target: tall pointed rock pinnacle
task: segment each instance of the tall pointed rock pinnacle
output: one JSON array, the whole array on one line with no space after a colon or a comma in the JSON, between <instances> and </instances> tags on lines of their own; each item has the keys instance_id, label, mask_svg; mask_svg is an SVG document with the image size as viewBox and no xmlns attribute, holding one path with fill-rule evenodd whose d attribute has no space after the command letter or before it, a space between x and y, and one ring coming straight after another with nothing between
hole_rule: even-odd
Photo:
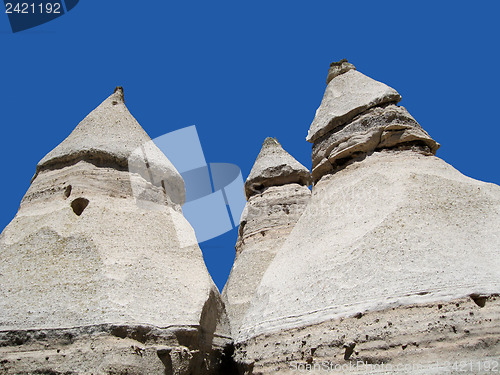
<instances>
[{"instance_id":1,"label":"tall pointed rock pinnacle","mask_svg":"<svg viewBox=\"0 0 500 375\"><path fill-rule=\"evenodd\" d=\"M396 105L401 99L400 95L393 89L358 72L353 65L343 60L337 63L332 63L328 74L327 85L323 99L309 130L307 140L313 144L312 159L313 163L312 176L315 182L324 174L337 170L354 158L358 158L377 150L399 147L415 146L431 154L435 154L440 145L432 139L410 114L402 107Z\"/></svg>"},{"instance_id":2,"label":"tall pointed rock pinnacle","mask_svg":"<svg viewBox=\"0 0 500 375\"><path fill-rule=\"evenodd\" d=\"M181 176L125 107L122 88L118 89L85 118L64 141L39 162L36 173L15 217L0 236L0 356L6 373L35 373L49 371L53 373L137 373L160 374L171 373L172 369L190 368L197 374L217 373L223 348L229 341L229 329L220 295L207 270L193 230L182 214L181 205L184 200L184 184ZM16 360L22 351L22 361Z\"/></svg>"},{"instance_id":3,"label":"tall pointed rock pinnacle","mask_svg":"<svg viewBox=\"0 0 500 375\"><path fill-rule=\"evenodd\" d=\"M435 155L438 145L403 108L396 104L400 98L396 91L366 76L341 62L332 66L325 95L309 130L308 140L313 143L312 155L314 184L310 201L263 275L236 335L236 360L254 362L254 372L278 374L280 368L290 368L290 358L303 365L328 363L341 369L350 361L391 364L419 366L426 369L434 364L470 358L480 364L498 358L500 346L500 186L468 178ZM358 370L372 372L365 367Z\"/></svg>"},{"instance_id":4,"label":"tall pointed rock pinnacle","mask_svg":"<svg viewBox=\"0 0 500 375\"><path fill-rule=\"evenodd\" d=\"M170 197L175 203L184 204L184 182L171 163L161 151L151 143L151 139L125 106L123 88L118 86L114 92L82 121L65 140L43 158L37 165L36 177L40 171L57 168L62 165L70 165L82 160L103 165L111 165L120 169L128 169L130 163L135 161L134 157L140 149L146 148L146 157L149 168L155 175L160 176L167 181L170 188L168 192Z\"/></svg>"},{"instance_id":5,"label":"tall pointed rock pinnacle","mask_svg":"<svg viewBox=\"0 0 500 375\"><path fill-rule=\"evenodd\" d=\"M233 336L238 336L240 325L250 304L252 297L264 274L279 248L289 235L310 199L311 193L307 186L310 182L309 171L301 164L283 149L275 138L267 138L264 143L245 185L248 201L242 214L239 229L239 234L236 246L236 258L227 283L223 291L222 296L227 310Z\"/></svg>"},{"instance_id":6,"label":"tall pointed rock pinnacle","mask_svg":"<svg viewBox=\"0 0 500 375\"><path fill-rule=\"evenodd\" d=\"M289 183L297 183L303 185L310 185L310 173L308 169L301 164L287 152L286 152L275 138L269 137L265 139L260 152L245 183L245 192L247 199L254 194L260 192L264 187L281 185Z\"/></svg>"}]
</instances>

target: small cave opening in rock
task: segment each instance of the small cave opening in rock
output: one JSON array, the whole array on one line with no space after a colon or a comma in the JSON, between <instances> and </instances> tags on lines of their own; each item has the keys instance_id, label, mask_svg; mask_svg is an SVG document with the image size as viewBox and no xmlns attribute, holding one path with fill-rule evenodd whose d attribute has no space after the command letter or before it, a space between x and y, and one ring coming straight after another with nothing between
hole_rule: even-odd
<instances>
[{"instance_id":1,"label":"small cave opening in rock","mask_svg":"<svg viewBox=\"0 0 500 375\"><path fill-rule=\"evenodd\" d=\"M70 185L69 185L65 188L64 192L65 200L67 197L68 199L71 194L72 190L72 186Z\"/></svg>"},{"instance_id":2,"label":"small cave opening in rock","mask_svg":"<svg viewBox=\"0 0 500 375\"><path fill-rule=\"evenodd\" d=\"M474 294L470 295L470 297L477 306L481 307L481 308L485 306L487 298L487 296L481 295Z\"/></svg>"},{"instance_id":3,"label":"small cave opening in rock","mask_svg":"<svg viewBox=\"0 0 500 375\"><path fill-rule=\"evenodd\" d=\"M73 200L71 204L73 211L77 216L80 216L89 204L89 200L85 198L78 198L74 200Z\"/></svg>"}]
</instances>

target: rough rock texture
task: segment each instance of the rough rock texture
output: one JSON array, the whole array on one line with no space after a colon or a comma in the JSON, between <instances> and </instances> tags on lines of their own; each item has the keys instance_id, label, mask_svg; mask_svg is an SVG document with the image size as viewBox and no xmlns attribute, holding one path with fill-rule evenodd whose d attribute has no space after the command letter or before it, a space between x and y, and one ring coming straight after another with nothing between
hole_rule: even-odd
<instances>
[{"instance_id":1,"label":"rough rock texture","mask_svg":"<svg viewBox=\"0 0 500 375\"><path fill-rule=\"evenodd\" d=\"M439 146L403 108L395 105L401 98L394 90L351 69L342 69L343 62L334 66L323 100L309 131L308 140L313 143L313 178L315 182L310 202L263 275L236 335L234 331L236 360L247 373L295 373L300 370L320 373L326 369L310 367L327 361L335 373L460 373L449 368L429 369L438 362L473 360L476 367L466 373L486 373L493 360L500 362L500 218L500 187L468 178L434 155ZM421 369L377 369L334 367L355 363L359 360L370 364L421 365Z\"/></svg>"},{"instance_id":2,"label":"rough rock texture","mask_svg":"<svg viewBox=\"0 0 500 375\"><path fill-rule=\"evenodd\" d=\"M276 139L268 137L264 142L262 148L248 177L245 183L245 193L247 199L254 194L259 194L265 187L282 185L290 183L297 183L301 185L309 185L311 181L310 173L308 169L301 164L288 153L284 150Z\"/></svg>"},{"instance_id":3,"label":"rough rock texture","mask_svg":"<svg viewBox=\"0 0 500 375\"><path fill-rule=\"evenodd\" d=\"M446 350L436 352L433 348L448 345L456 352L451 357L486 359L488 353L498 353L498 337L499 318L498 301L492 308L487 327L494 327L492 340L481 330L477 332L478 351L455 341L458 336L452 335L442 338L436 328L436 322L426 315L427 310L415 309L415 315L408 316L405 306L439 304L470 296L491 296L500 292L500 187L468 178L440 159L411 151L383 150L349 165L332 175L323 177L314 187L310 203L265 273L248 310L237 340L241 349L236 351L242 355L249 350L249 363L262 357L269 361L280 352L280 366L287 365L286 357L300 358L300 350L283 347L268 336L291 337L293 330L328 322L336 322L370 312L374 322L380 311L394 310L401 321L398 331L408 335L405 340L413 342L411 327L428 327L427 348L420 356L434 360L449 360ZM246 344L252 346L265 335L271 344L257 354L254 349L243 349ZM473 323L461 322L462 329L472 331L477 328ZM323 334L317 339L327 345L334 337ZM378 353L379 358L391 359L391 351ZM357 331L355 327L350 333L340 330L339 334L347 337ZM379 345L384 338L373 337L376 343L367 345ZM404 357L401 361L412 361L412 357Z\"/></svg>"},{"instance_id":4,"label":"rough rock texture","mask_svg":"<svg viewBox=\"0 0 500 375\"><path fill-rule=\"evenodd\" d=\"M37 329L0 332L0 374L152 374L202 374L206 373L231 374L232 360L227 350L227 340L216 337L204 336L197 327L172 327L162 328L146 325L113 325L108 324L66 329Z\"/></svg>"},{"instance_id":5,"label":"rough rock texture","mask_svg":"<svg viewBox=\"0 0 500 375\"><path fill-rule=\"evenodd\" d=\"M313 144L312 153L314 185L312 195L307 186L311 183L311 174L273 139L267 138L244 187L248 202L241 217L235 262L221 299L207 271L192 228L182 215L184 184L180 175L154 144L125 107L121 87L84 119L64 142L42 159L16 216L0 236L0 374L220 374L256 374L335 373L419 374L498 373L500 366L500 187L468 178L434 155L439 146L398 102L401 98L395 90L356 71L345 59L330 66L326 91L307 138Z\"/></svg>"},{"instance_id":6,"label":"rough rock texture","mask_svg":"<svg viewBox=\"0 0 500 375\"><path fill-rule=\"evenodd\" d=\"M116 87L115 92L85 118L62 143L50 152L38 163L35 178L40 171L57 168L75 163L81 160L85 160L95 164L109 166L126 171L131 163L135 164L143 162L141 156L145 154L148 164L148 170L144 172L142 177L149 181L150 175L154 176L158 179L152 182L158 186L161 178L173 202L183 205L185 197L184 182L171 163L161 151L152 143L151 139L131 114L125 105L122 87Z\"/></svg>"},{"instance_id":7,"label":"rough rock texture","mask_svg":"<svg viewBox=\"0 0 500 375\"><path fill-rule=\"evenodd\" d=\"M393 89L382 83L372 79L355 70L351 69L346 72L335 77L328 83L322 102L311 125L306 139L310 142L313 142L324 134L349 121L359 114L372 107L388 103L398 103L401 99L400 95Z\"/></svg>"},{"instance_id":8,"label":"rough rock texture","mask_svg":"<svg viewBox=\"0 0 500 375\"><path fill-rule=\"evenodd\" d=\"M16 216L0 236L0 353L2 373L92 373L96 374L135 373L162 374L215 373L220 365L224 346L229 343L229 329L220 296L206 268L192 228L182 215L180 204L183 200L184 188L182 178L164 155L151 143L149 138L125 107L121 90L118 90L82 121L71 135L39 163L36 174ZM130 173L126 170L128 157L140 146L149 163L150 175L158 177L156 185L137 173ZM133 186L142 188L141 201L150 205L138 205Z\"/></svg>"},{"instance_id":9,"label":"rough rock texture","mask_svg":"<svg viewBox=\"0 0 500 375\"><path fill-rule=\"evenodd\" d=\"M246 184L257 180L266 187L259 193L254 193L249 198L241 217L238 240L236 246L236 257L227 283L221 295L225 303L233 335L238 335L239 327L255 291L261 280L262 276L273 259L277 251L286 238L301 215L310 199L311 193L306 185L309 181L308 170L282 149L278 142L271 138L267 138L252 170ZM274 182L282 182L281 176L290 181L302 181L302 185L295 182L287 183L277 186L268 186ZM270 181L265 180L265 176L269 176Z\"/></svg>"},{"instance_id":10,"label":"rough rock texture","mask_svg":"<svg viewBox=\"0 0 500 375\"><path fill-rule=\"evenodd\" d=\"M350 70L356 70L355 66L347 61L347 59L343 59L338 62L331 62L326 82L327 86L331 80L337 76L341 74L345 73Z\"/></svg>"},{"instance_id":11,"label":"rough rock texture","mask_svg":"<svg viewBox=\"0 0 500 375\"><path fill-rule=\"evenodd\" d=\"M404 107L399 107L395 105L401 98L395 90L356 71L354 66L345 60L331 64L327 80L328 84L321 105L309 130L307 140L313 143L312 158L312 178L315 183L324 175L334 172L344 167L350 160L362 158L374 151L393 148L411 148L425 154L435 154L440 145L430 137Z\"/></svg>"},{"instance_id":12,"label":"rough rock texture","mask_svg":"<svg viewBox=\"0 0 500 375\"><path fill-rule=\"evenodd\" d=\"M236 345L236 360L248 374L388 374L493 374L491 369L500 366L500 322L498 316L500 309L500 298L496 295L480 300L466 297L438 303L414 304L365 313L315 324L301 326L288 330L260 335Z\"/></svg>"},{"instance_id":13,"label":"rough rock texture","mask_svg":"<svg viewBox=\"0 0 500 375\"><path fill-rule=\"evenodd\" d=\"M374 151L386 148L400 147L404 145L411 145L418 146L423 153L435 154L440 145L431 138L428 134L407 111L404 107L389 104L381 107L374 107L357 116L351 121L334 129L316 140L313 145L312 154L313 167L312 172L313 179L317 181L322 176L343 167L345 163L354 158L366 155Z\"/></svg>"}]
</instances>

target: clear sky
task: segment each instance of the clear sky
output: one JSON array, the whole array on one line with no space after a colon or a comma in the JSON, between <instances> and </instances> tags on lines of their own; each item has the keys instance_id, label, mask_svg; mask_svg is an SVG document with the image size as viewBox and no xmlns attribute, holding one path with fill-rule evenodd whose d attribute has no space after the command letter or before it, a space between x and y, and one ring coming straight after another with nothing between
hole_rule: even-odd
<instances>
[{"instance_id":1,"label":"clear sky","mask_svg":"<svg viewBox=\"0 0 500 375\"><path fill-rule=\"evenodd\" d=\"M0 89L1 159L3 168L0 225L2 230L14 217L39 160L65 138L79 122L119 85L124 86L127 107L152 138L189 125L196 125L207 161L238 164L246 178L266 136L277 137L283 147L309 168L311 145L304 140L323 94L329 62L346 58L365 74L397 89L404 99L400 102L442 146L437 155L469 177L500 184L498 148L500 125L495 113L498 108L500 80L498 53L500 1L490 1L349 2L319 1L177 1L79 0L79 4L67 14L41 26L13 34L5 14L0 15L1 77ZM232 264L237 234L234 230L203 245L207 265L218 287L222 289Z\"/></svg>"}]
</instances>

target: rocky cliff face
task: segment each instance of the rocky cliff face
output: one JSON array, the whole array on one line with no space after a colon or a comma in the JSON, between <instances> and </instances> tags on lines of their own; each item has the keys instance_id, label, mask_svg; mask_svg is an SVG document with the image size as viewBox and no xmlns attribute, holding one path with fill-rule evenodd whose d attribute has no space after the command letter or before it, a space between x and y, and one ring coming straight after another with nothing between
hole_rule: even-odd
<instances>
[{"instance_id":1,"label":"rocky cliff face","mask_svg":"<svg viewBox=\"0 0 500 375\"><path fill-rule=\"evenodd\" d=\"M310 182L310 172L282 148L278 141L272 138L266 138L255 163L245 184L245 190L248 201L241 217L238 240L236 246L236 258L227 283L222 294L230 320L232 333L234 337L238 336L241 323L255 291L260 282L263 275L279 248L286 239L304 210L310 198L311 193L307 186Z\"/></svg>"},{"instance_id":2,"label":"rocky cliff face","mask_svg":"<svg viewBox=\"0 0 500 375\"><path fill-rule=\"evenodd\" d=\"M36 173L15 217L0 236L0 372L8 374L49 373L144 374L218 373L223 355L223 348L229 341L229 332L221 298L207 271L192 228L182 215L181 206L184 200L184 183L177 171L151 140L125 107L122 89L118 89L81 122L67 139L40 161ZM129 165L141 166L141 160L144 167L129 173Z\"/></svg>"},{"instance_id":3,"label":"rocky cliff face","mask_svg":"<svg viewBox=\"0 0 500 375\"><path fill-rule=\"evenodd\" d=\"M500 288L500 187L468 178L434 155L439 146L402 107L395 105L401 98L395 90L360 73L341 62L332 66L323 100L309 131L308 139L313 145L313 177L315 181L310 202L264 274L241 326L236 345L238 361L253 364L256 373L295 373L298 366L318 366L326 361L333 367L360 361L370 363L409 364L427 366L438 361L498 359L500 348L499 292Z\"/></svg>"}]
</instances>

